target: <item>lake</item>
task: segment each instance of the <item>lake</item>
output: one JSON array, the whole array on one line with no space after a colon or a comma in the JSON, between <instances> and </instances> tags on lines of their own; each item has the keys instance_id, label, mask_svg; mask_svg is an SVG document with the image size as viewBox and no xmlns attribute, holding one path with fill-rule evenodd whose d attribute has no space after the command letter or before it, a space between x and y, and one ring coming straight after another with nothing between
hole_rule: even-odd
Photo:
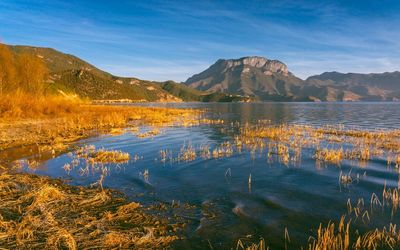
<instances>
[{"instance_id":1,"label":"lake","mask_svg":"<svg viewBox=\"0 0 400 250\"><path fill-rule=\"evenodd\" d=\"M130 131L117 135L104 135L79 141L76 146L93 145L97 148L119 150L130 153L131 159L127 164L109 164L103 186L122 191L132 200L148 205L158 202L173 204L189 204L190 212L181 214L189 221L184 239L175 243L174 248L199 248L229 249L236 246L238 239L256 242L262 237L272 249L287 247L297 249L308 244L310 236L314 238L320 223L326 224L331 220L338 223L342 215L347 215L354 223L353 228L361 232L399 222L399 217L391 207L373 209L370 203L372 194L382 195L383 187L396 188L398 179L398 168L388 166L385 152L380 156L373 155L368 161L343 160L338 164L327 162L321 166L315 158L315 147L303 146L300 161L282 161L278 155L268 153L268 146L256 148L247 147L239 148L235 146L235 138L244 127L287 124L314 126L339 126L344 129L377 131L376 130L400 129L400 104L396 103L207 103L185 103L181 104L144 104L140 105L193 108L205 109L207 117L224 121L220 123L188 127L172 127L158 128L160 133L148 137L140 138ZM83 161L77 162L76 171L66 172L63 166L74 158L69 152L43 162L39 168L27 171L64 179L74 185L90 185L99 179L100 173L93 171L82 175ZM357 218L349 212L348 200L354 204L362 197L365 204ZM221 156L213 157L213 150L219 147L230 150L221 152ZM195 159L181 157L186 151L195 151ZM340 178L343 174L352 177L351 182ZM330 147L331 142L322 142L321 146ZM142 127L140 131L144 132L152 128ZM211 155L205 155L205 149L210 151ZM290 148L289 157L294 156ZM265 138L266 146L270 139Z\"/></svg>"}]
</instances>

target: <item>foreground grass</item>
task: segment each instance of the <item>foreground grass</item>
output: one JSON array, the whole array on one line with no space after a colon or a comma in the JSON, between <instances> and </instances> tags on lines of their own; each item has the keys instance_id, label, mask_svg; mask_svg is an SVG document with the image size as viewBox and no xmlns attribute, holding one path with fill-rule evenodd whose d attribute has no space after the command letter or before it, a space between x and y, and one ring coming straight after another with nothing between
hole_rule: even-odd
<instances>
[{"instance_id":1,"label":"foreground grass","mask_svg":"<svg viewBox=\"0 0 400 250\"><path fill-rule=\"evenodd\" d=\"M0 177L0 246L8 248L41 249L48 248L52 249L123 248L163 248L178 238L175 232L179 229L177 225L170 224L167 220L144 212L138 203L128 203L120 194L107 190L91 189L66 185L61 181L29 174L8 174L2 173Z\"/></svg>"}]
</instances>

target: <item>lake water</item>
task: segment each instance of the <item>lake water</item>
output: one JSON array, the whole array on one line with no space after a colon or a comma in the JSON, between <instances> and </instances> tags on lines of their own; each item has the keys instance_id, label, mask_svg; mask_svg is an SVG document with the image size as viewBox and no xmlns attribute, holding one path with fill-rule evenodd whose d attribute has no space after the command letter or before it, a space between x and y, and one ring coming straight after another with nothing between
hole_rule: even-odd
<instances>
[{"instance_id":1,"label":"lake water","mask_svg":"<svg viewBox=\"0 0 400 250\"><path fill-rule=\"evenodd\" d=\"M146 204L151 204L155 201L170 203L187 203L194 206L193 212L187 216L189 224L185 240L176 242L173 248L209 248L210 244L215 249L236 247L237 239L242 238L256 242L261 236L273 249L285 247L285 227L291 239L286 241L290 249L308 245L309 236L314 236L320 223L326 224L329 220L338 221L347 211L347 202L349 198L353 201L363 197L368 208L372 193L381 194L385 182L388 187L397 187L398 174L396 168L388 168L385 159L374 158L364 164L344 160L339 166L332 163L318 168L311 149L303 149L301 163L286 165L277 160L270 160L267 155L267 149L254 152L244 148L241 152L234 150L232 155L215 159L198 157L192 161L161 161L160 150L165 150L175 158L183 146L191 146L197 150L202 146L209 145L211 150L224 142L233 141L233 137L244 123L253 124L261 120L269 120L274 124L336 125L341 124L348 128L379 129L400 129L400 104L394 103L264 103L222 104L186 103L184 104L143 104L157 106L201 108L206 110L209 117L225 120L224 124L204 125L184 128L180 127L171 127L161 128L161 134L151 137L139 138L130 132L115 136L106 135L79 141L77 145L94 145L98 148L120 150L130 153L132 159L126 164L110 166L110 171L104 182L104 186L122 191L131 199ZM71 155L64 154L43 163L36 173L65 179L74 185L90 185L98 180L99 172L82 175L77 170L67 174L63 168L64 164L71 161ZM361 231L377 227L388 226L390 222L396 223L400 221L399 216L392 214L390 209L382 209L369 214L370 220L364 223L360 218L353 225ZM340 171L347 174L351 170L351 176L362 176L350 184L343 185L339 180ZM138 159L133 159L133 155L138 155ZM251 174L251 186L248 182ZM142 175L147 170L148 176ZM140 128L144 131L148 128Z\"/></svg>"}]
</instances>

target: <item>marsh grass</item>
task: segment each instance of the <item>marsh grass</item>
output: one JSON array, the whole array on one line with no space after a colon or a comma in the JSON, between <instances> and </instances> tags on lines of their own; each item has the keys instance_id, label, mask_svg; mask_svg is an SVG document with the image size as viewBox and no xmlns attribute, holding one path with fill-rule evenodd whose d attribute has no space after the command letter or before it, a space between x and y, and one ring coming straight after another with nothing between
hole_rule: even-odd
<instances>
[{"instance_id":1,"label":"marsh grass","mask_svg":"<svg viewBox=\"0 0 400 250\"><path fill-rule=\"evenodd\" d=\"M148 214L143 211L138 203L128 202L119 194L106 189L102 190L68 186L58 180L26 174L0 174L0 238L0 245L5 248L16 249L22 248L27 249L76 249L99 248L164 248L179 237L175 233L178 228L174 229L177 225L169 225L167 220L157 216Z\"/></svg>"},{"instance_id":2,"label":"marsh grass","mask_svg":"<svg viewBox=\"0 0 400 250\"><path fill-rule=\"evenodd\" d=\"M2 97L0 101L0 149L30 145L37 145L39 152L41 148L55 153L64 148L63 145L75 140L100 133L106 133L119 134L121 128L131 128L135 130L138 126L145 125L149 125L155 128L145 135L152 136L159 133L157 127L162 126L179 125L186 126L204 123L211 123L214 121L201 118L202 112L198 110L159 108L126 106L109 106L93 105L79 99L73 99L63 96L51 96L35 97L22 93Z\"/></svg>"},{"instance_id":3,"label":"marsh grass","mask_svg":"<svg viewBox=\"0 0 400 250\"><path fill-rule=\"evenodd\" d=\"M247 124L240 128L240 134L234 137L234 141L238 151L245 147L252 151L258 150L262 151L266 144L268 147L268 155L271 161L271 156L275 154L279 156L278 159L286 165L291 164L295 165L300 163L303 148L310 148L314 150L314 158L319 166L323 163L327 163L339 166L343 160L352 160L357 161L362 165L366 165L368 161L377 157L385 157L389 166L393 166L397 168L400 164L400 130L369 130L346 128L342 126L324 126L316 127L304 125L288 124L274 125L267 123L260 123L251 126Z\"/></svg>"},{"instance_id":4,"label":"marsh grass","mask_svg":"<svg viewBox=\"0 0 400 250\"><path fill-rule=\"evenodd\" d=\"M95 162L104 163L125 163L129 161L130 157L129 153L126 153L121 151L113 150L108 150L102 149L93 153L91 156L94 160Z\"/></svg>"},{"instance_id":5,"label":"marsh grass","mask_svg":"<svg viewBox=\"0 0 400 250\"><path fill-rule=\"evenodd\" d=\"M261 238L258 243L251 242L249 243L245 240L247 239L239 239L236 246L236 250L268 250L269 248L266 244L265 240L262 238Z\"/></svg>"},{"instance_id":6,"label":"marsh grass","mask_svg":"<svg viewBox=\"0 0 400 250\"><path fill-rule=\"evenodd\" d=\"M315 250L334 249L338 250L361 249L398 249L400 246L400 230L397 230L397 225L391 224L387 227L380 229L377 228L366 232L361 235L354 235L350 234L352 221L351 220L347 221L343 215L336 227L334 222L329 222L326 226L320 225L318 229L316 237L310 237L308 249L311 250Z\"/></svg>"},{"instance_id":7,"label":"marsh grass","mask_svg":"<svg viewBox=\"0 0 400 250\"><path fill-rule=\"evenodd\" d=\"M17 91L15 93L11 94L2 95L0 99L0 116L2 120L13 120L17 118L35 118L54 117L63 115L67 115L80 112L80 106L89 103L77 98L70 96L46 95L41 96L28 94L27 92Z\"/></svg>"},{"instance_id":8,"label":"marsh grass","mask_svg":"<svg viewBox=\"0 0 400 250\"><path fill-rule=\"evenodd\" d=\"M193 161L197 158L197 154L195 148L190 144L186 145L183 145L180 150L180 152L177 158L178 161L182 161L187 162Z\"/></svg>"}]
</instances>

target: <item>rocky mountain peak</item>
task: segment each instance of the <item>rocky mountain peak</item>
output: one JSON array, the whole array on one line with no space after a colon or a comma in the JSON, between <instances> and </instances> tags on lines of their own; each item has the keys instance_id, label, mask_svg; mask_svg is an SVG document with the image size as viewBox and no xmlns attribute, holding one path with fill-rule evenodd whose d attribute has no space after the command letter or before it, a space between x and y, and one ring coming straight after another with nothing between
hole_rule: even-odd
<instances>
[{"instance_id":1,"label":"rocky mountain peak","mask_svg":"<svg viewBox=\"0 0 400 250\"><path fill-rule=\"evenodd\" d=\"M278 73L285 75L288 75L288 70L287 66L283 63L277 60L270 60L266 58L257 56L252 56L250 57L243 57L239 59L234 59L226 60L226 64L228 68L237 67L235 66L253 67L261 69L265 74L269 74Z\"/></svg>"}]
</instances>

